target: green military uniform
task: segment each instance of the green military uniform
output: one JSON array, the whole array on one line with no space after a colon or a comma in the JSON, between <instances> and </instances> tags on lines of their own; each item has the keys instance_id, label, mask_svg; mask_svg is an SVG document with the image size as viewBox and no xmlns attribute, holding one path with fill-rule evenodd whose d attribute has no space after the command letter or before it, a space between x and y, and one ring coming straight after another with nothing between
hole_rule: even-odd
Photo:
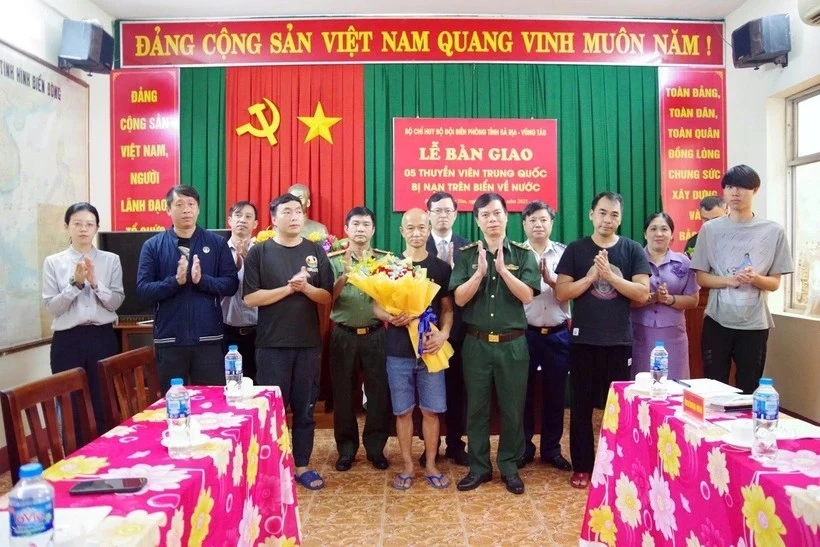
<instances>
[{"instance_id":1,"label":"green military uniform","mask_svg":"<svg viewBox=\"0 0 820 547\"><path fill-rule=\"evenodd\" d=\"M467 329L463 349L463 363L465 384L467 392L467 423L468 449L471 472L483 474L491 471L489 438L491 390L494 384L501 415L501 426L497 460L497 465L502 476L517 473L517 462L524 451L523 416L528 378L529 356L526 338L523 334L527 327L527 320L522 302L513 295L495 268L495 255L487 251L488 271L473 298L465 305L463 319ZM505 266L514 276L533 289L536 296L540 291L540 275L538 266L530 250L505 238L503 244ZM455 263L450 282L451 291L468 281L478 267L478 251L477 242L463 248Z\"/></svg>"},{"instance_id":2,"label":"green military uniform","mask_svg":"<svg viewBox=\"0 0 820 547\"><path fill-rule=\"evenodd\" d=\"M353 402L353 395L358 392L358 373L361 368L367 400L366 420L362 440L367 456L382 456L389 433L391 414L388 382L386 373L385 340L384 324L377 319L372 312L372 299L348 282L343 288L331 311L330 318L336 325L330 338L330 355L334 418L334 434L339 456L355 456L359 446L358 426L355 411L358 401ZM328 254L336 281L344 274L344 250ZM373 255L378 258L388 252L372 248ZM355 254L352 259L355 264L359 261Z\"/></svg>"}]
</instances>

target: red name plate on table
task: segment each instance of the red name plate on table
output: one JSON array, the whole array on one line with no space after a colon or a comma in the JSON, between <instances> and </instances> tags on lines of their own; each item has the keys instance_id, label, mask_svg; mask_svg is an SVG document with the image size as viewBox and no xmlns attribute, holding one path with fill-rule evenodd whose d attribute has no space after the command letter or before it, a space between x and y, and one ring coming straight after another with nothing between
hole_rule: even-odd
<instances>
[{"instance_id":1,"label":"red name plate on table","mask_svg":"<svg viewBox=\"0 0 820 547\"><path fill-rule=\"evenodd\" d=\"M701 424L705 422L705 398L687 389L683 389L683 414L697 423Z\"/></svg>"}]
</instances>

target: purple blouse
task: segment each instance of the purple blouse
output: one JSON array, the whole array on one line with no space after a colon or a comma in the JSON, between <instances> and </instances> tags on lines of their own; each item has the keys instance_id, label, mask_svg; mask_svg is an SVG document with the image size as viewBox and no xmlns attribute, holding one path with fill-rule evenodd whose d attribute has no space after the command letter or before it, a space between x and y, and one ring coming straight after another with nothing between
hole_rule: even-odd
<instances>
[{"instance_id":1,"label":"purple blouse","mask_svg":"<svg viewBox=\"0 0 820 547\"><path fill-rule=\"evenodd\" d=\"M651 271L650 284L650 292L655 293L661 284L666 283L670 295L696 295L700 289L695 278L695 270L690 269L690 259L684 254L668 250L663 262L658 266L651 259L645 246L644 252L649 263ZM631 309L631 319L633 323L651 327L669 327L685 324L684 310L679 310L662 303L655 303L645 307Z\"/></svg>"}]
</instances>

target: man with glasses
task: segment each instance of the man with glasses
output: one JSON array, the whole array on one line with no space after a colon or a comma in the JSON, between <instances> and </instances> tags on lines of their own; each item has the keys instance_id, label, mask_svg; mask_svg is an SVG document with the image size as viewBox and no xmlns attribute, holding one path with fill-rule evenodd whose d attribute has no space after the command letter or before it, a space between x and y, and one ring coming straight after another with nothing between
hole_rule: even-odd
<instances>
[{"instance_id":1,"label":"man with glasses","mask_svg":"<svg viewBox=\"0 0 820 547\"><path fill-rule=\"evenodd\" d=\"M497 464L508 491L514 494L524 494L525 486L518 474L517 463L524 451L523 414L527 385L529 357L525 333L527 326L524 304L529 304L540 291L540 277L535 259L529 249L506 238L507 212L505 199L496 193L486 193L475 199L473 214L484 238L462 249L451 277L450 285L457 305L464 306L465 339L463 348L465 385L467 392L467 425L470 471L458 484L459 491L471 490L492 479L492 466L490 460L490 406L494 386L501 417Z\"/></svg>"},{"instance_id":2,"label":"man with glasses","mask_svg":"<svg viewBox=\"0 0 820 547\"><path fill-rule=\"evenodd\" d=\"M462 438L465 433L465 414L464 381L462 359L462 349L464 338L463 310L455 305L453 325L450 334L449 341L455 352L449 362L449 368L445 370L445 375L447 398L447 410L445 414L446 436L446 445L445 456L460 466L469 466L469 461ZM469 240L453 232L452 227L457 217L457 203L451 194L443 192L436 192L427 199L427 207L432 226L426 245L427 252L449 264L452 268L460 252L460 248L470 244ZM423 465L427 454L423 454L421 464Z\"/></svg>"}]
</instances>

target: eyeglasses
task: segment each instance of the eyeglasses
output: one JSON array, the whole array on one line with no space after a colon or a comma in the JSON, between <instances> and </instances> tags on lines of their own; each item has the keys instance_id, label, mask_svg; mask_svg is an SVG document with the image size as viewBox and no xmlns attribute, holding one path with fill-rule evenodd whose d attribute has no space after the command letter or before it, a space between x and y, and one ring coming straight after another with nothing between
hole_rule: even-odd
<instances>
[{"instance_id":1,"label":"eyeglasses","mask_svg":"<svg viewBox=\"0 0 820 547\"><path fill-rule=\"evenodd\" d=\"M70 223L71 228L80 229L85 228L89 230L92 230L98 226L95 222L88 222L74 221Z\"/></svg>"},{"instance_id":2,"label":"eyeglasses","mask_svg":"<svg viewBox=\"0 0 820 547\"><path fill-rule=\"evenodd\" d=\"M443 208L438 208L430 210L430 213L437 215L449 215L455 212L455 210L453 209L447 208L441 209Z\"/></svg>"}]
</instances>

